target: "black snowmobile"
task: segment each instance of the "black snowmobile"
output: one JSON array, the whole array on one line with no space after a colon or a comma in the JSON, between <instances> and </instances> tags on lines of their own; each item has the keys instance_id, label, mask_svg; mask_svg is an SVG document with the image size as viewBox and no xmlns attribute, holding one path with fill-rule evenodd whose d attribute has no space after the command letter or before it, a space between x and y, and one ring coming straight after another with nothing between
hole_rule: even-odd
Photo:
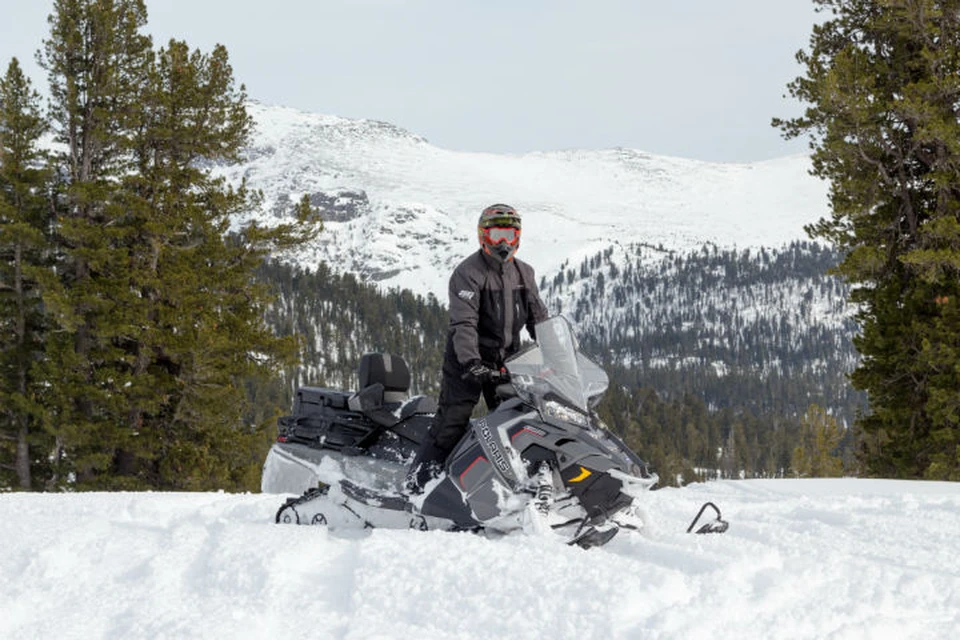
<instances>
[{"instance_id":1,"label":"black snowmobile","mask_svg":"<svg viewBox=\"0 0 960 640\"><path fill-rule=\"evenodd\" d=\"M437 404L427 396L406 397L411 375L402 357L380 354L364 354L359 367L360 390L354 393L304 386L297 391L293 414L279 419L279 435L265 461L261 487L263 492L302 494L281 506L276 516L277 523L322 524L334 528L365 528L376 527L481 531L494 535L522 531L540 533L553 532L584 548L606 544L621 528L638 529L643 525L635 500L659 480L639 457L603 425L593 410L609 384L605 372L580 352L568 321L556 316L536 326L537 340L505 362L510 381L497 389L503 402L485 417L472 420L470 428L447 460L444 475L428 483L422 495L409 498L400 491L406 470L431 422ZM698 533L721 532L727 528L718 510L716 519L700 527Z\"/></svg>"}]
</instances>

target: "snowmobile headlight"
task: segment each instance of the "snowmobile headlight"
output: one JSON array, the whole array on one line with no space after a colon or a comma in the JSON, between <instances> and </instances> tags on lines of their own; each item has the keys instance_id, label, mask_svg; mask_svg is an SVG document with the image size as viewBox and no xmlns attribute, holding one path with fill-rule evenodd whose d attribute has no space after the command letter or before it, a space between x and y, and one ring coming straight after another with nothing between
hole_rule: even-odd
<instances>
[{"instance_id":1,"label":"snowmobile headlight","mask_svg":"<svg viewBox=\"0 0 960 640\"><path fill-rule=\"evenodd\" d=\"M584 414L560 403L555 401L546 401L543 405L543 412L544 416L583 427L589 427L589 418Z\"/></svg>"}]
</instances>

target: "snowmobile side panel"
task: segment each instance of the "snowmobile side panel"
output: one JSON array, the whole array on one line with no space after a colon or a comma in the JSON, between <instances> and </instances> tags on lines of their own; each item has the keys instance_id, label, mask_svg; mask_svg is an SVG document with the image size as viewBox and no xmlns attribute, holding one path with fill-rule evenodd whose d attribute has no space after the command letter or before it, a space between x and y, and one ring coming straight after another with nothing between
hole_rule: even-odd
<instances>
[{"instance_id":1,"label":"snowmobile side panel","mask_svg":"<svg viewBox=\"0 0 960 640\"><path fill-rule=\"evenodd\" d=\"M491 416L475 419L471 430L476 436L476 438L486 457L496 469L507 486L514 487L518 482L516 474L511 466L503 443L500 438L500 430L502 425L490 423Z\"/></svg>"},{"instance_id":2,"label":"snowmobile side panel","mask_svg":"<svg viewBox=\"0 0 960 640\"><path fill-rule=\"evenodd\" d=\"M389 457L374 458L367 456L348 456L339 451L318 449L304 445L292 443L274 443L268 453L261 481L262 493L300 494L316 487L320 484L336 484L340 478L347 477L377 489L396 491L405 476L407 464L405 458L396 463Z\"/></svg>"},{"instance_id":3,"label":"snowmobile side panel","mask_svg":"<svg viewBox=\"0 0 960 640\"><path fill-rule=\"evenodd\" d=\"M478 443L451 465L451 476L459 486L472 510L475 517L482 522L499 515L497 507L497 496L493 489L493 484L496 480L493 466L485 456Z\"/></svg>"},{"instance_id":4,"label":"snowmobile side panel","mask_svg":"<svg viewBox=\"0 0 960 640\"><path fill-rule=\"evenodd\" d=\"M300 494L309 489L317 486L319 480L317 470L320 460L313 461L314 456L308 447L300 447L296 445L286 445L274 444L268 454L264 464L261 480L261 492L266 493L289 494ZM294 448L300 448L297 454L290 450Z\"/></svg>"},{"instance_id":5,"label":"snowmobile side panel","mask_svg":"<svg viewBox=\"0 0 960 640\"><path fill-rule=\"evenodd\" d=\"M445 477L435 486L430 488L423 498L419 508L420 513L426 516L451 519L458 526L466 528L474 527L479 524L464 501L464 497L462 493L454 484L450 477Z\"/></svg>"}]
</instances>

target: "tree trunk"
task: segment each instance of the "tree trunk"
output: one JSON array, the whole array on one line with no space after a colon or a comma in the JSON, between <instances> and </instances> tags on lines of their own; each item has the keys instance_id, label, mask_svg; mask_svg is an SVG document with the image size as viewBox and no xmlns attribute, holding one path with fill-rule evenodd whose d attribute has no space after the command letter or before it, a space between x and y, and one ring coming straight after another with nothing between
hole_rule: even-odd
<instances>
[{"instance_id":1,"label":"tree trunk","mask_svg":"<svg viewBox=\"0 0 960 640\"><path fill-rule=\"evenodd\" d=\"M16 449L16 459L15 466L20 488L25 491L32 491L32 482L29 451L28 440L29 430L26 422L26 418L21 418L21 425L18 433Z\"/></svg>"},{"instance_id":2,"label":"tree trunk","mask_svg":"<svg viewBox=\"0 0 960 640\"><path fill-rule=\"evenodd\" d=\"M29 418L21 412L18 417L20 425L17 436L16 455L15 466L20 488L27 491L31 490L32 486L28 440L29 430ZM18 241L15 246L14 260L15 264L15 293L17 301L17 313L16 334L18 350L22 352L22 348L26 340L26 315L22 270L22 244ZM24 361L22 357L18 357L18 392L25 398L27 391L27 372L28 362Z\"/></svg>"}]
</instances>

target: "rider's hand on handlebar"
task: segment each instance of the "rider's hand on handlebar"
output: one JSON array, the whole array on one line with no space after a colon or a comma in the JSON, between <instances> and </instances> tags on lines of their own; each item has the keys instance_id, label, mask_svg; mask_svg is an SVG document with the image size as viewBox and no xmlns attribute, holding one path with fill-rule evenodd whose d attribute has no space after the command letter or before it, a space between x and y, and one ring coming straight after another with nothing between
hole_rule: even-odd
<instances>
[{"instance_id":1,"label":"rider's hand on handlebar","mask_svg":"<svg viewBox=\"0 0 960 640\"><path fill-rule=\"evenodd\" d=\"M508 378L508 373L504 370L498 370L490 367L480 362L476 362L468 366L467 370L463 377L464 379L471 378L477 382L482 384L487 383L498 383L505 382Z\"/></svg>"}]
</instances>

